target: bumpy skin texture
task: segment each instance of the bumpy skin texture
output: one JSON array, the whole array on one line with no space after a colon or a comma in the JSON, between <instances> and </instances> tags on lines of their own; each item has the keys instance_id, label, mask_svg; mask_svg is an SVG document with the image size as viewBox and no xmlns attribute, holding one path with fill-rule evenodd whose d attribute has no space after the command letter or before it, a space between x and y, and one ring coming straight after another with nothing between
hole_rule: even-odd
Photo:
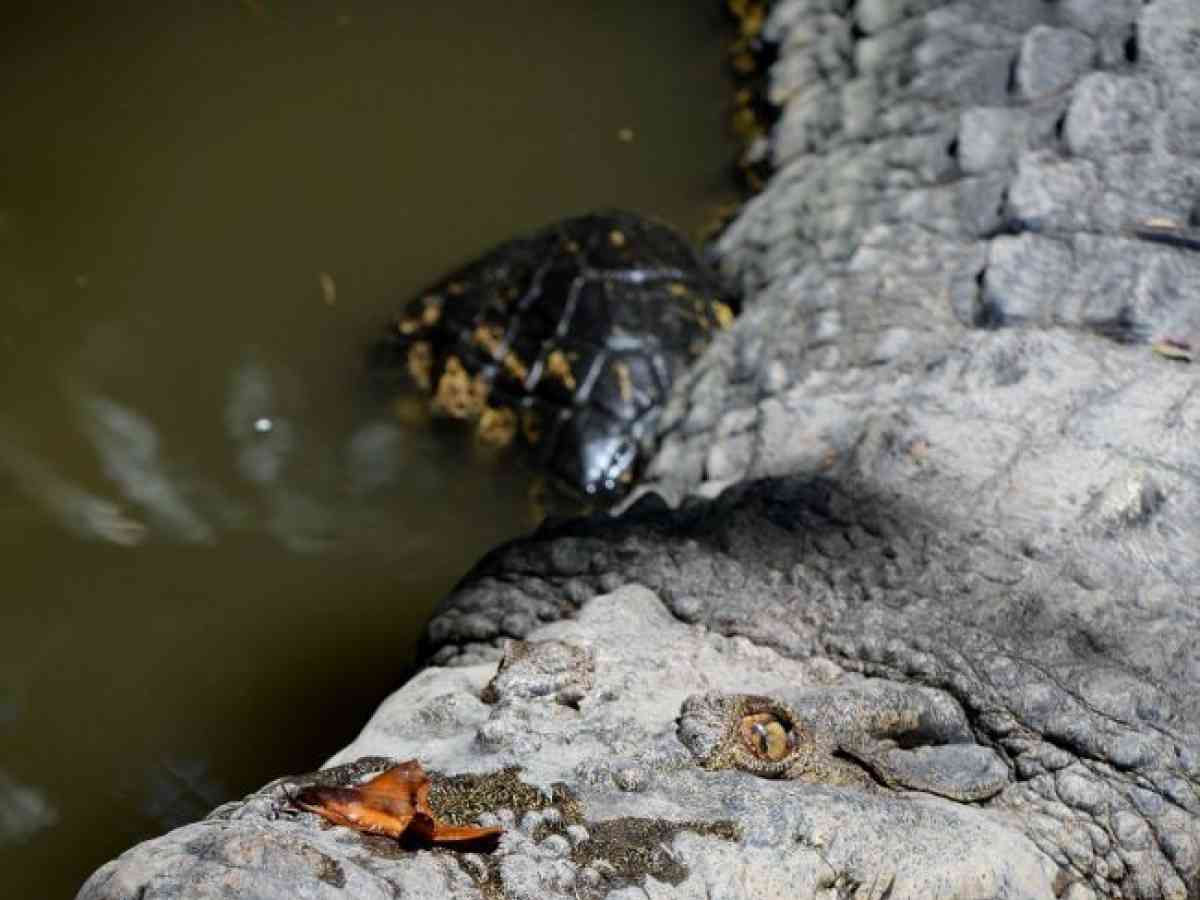
<instances>
[{"instance_id":1,"label":"bumpy skin texture","mask_svg":"<svg viewBox=\"0 0 1200 900\"><path fill-rule=\"evenodd\" d=\"M827 657L846 668L899 683L934 687L962 707L974 743L999 755L1010 773L1005 788L983 802L1013 811L1028 835L1066 874L1102 893L1129 897L1196 896L1200 882L1200 745L1193 666L1196 611L1185 595L1159 594L1155 603L1081 582L1072 561L962 524L891 498L851 492L824 481L768 480L674 512L648 499L617 521L597 519L560 526L492 554L447 602L429 627L437 661L469 663L496 655L490 640L540 619L571 615L590 595L633 582L658 591L677 618L728 635L739 635L794 658ZM821 703L837 707L809 746L846 744L836 731L879 734L878 717L871 704L847 703L827 694ZM962 759L959 773L966 781L979 761ZM952 746L964 739L942 737L921 746ZM728 731L744 711L731 708L723 720ZM844 784L854 779L826 773L815 780ZM920 704L912 698L909 716L920 719Z\"/></svg>"},{"instance_id":2,"label":"bumpy skin texture","mask_svg":"<svg viewBox=\"0 0 1200 900\"><path fill-rule=\"evenodd\" d=\"M794 659L751 641L682 622L646 587L630 586L586 601L574 617L541 625L523 643L508 642L502 678L495 663L428 668L388 699L356 740L321 775L286 780L184 828L139 846L97 872L80 895L88 899L240 896L265 898L479 896L560 900L788 897L809 900L846 896L923 900L928 897L1039 898L1087 896L1078 877L1064 871L1019 828L1019 818L1001 805L955 802L929 792L883 787L866 769L826 752L868 738L895 741L914 760L958 747L991 752L970 742L967 713L944 691L863 677L822 658ZM413 848L327 826L318 816L287 809L286 797L312 781L356 780L388 764L379 757L417 756L449 772L477 772L495 784L519 765L523 790L487 790L481 802L455 804L435 788L430 803L440 817L505 828L496 850L488 856ZM784 778L743 763L725 740L747 696L765 698L804 717L812 765L790 766ZM936 765L922 767L943 784ZM564 706L564 688L576 703Z\"/></svg>"},{"instance_id":3,"label":"bumpy skin texture","mask_svg":"<svg viewBox=\"0 0 1200 900\"><path fill-rule=\"evenodd\" d=\"M1081 578L1126 589L1193 582L1200 573L1194 538L1200 503L1191 449L1200 436L1191 371L1152 349L1200 343L1200 253L1135 236L1136 223L1157 220L1193 227L1200 216L1200 61L1196 5L1188 0L988 3L842 3L813 1L778 4L768 28L784 44L771 89L785 106L774 149L779 170L766 192L752 202L722 241L723 264L751 298L741 320L695 367L663 418L664 441L646 486L674 500L693 493L709 497L741 479L813 471L893 492L920 507L997 528L1046 552L1081 542L1093 549Z\"/></svg>"},{"instance_id":4,"label":"bumpy skin texture","mask_svg":"<svg viewBox=\"0 0 1200 900\"><path fill-rule=\"evenodd\" d=\"M391 698L338 762L384 753L467 771L521 763L531 783L569 782L593 822L618 815L736 823L740 841L680 835L669 846L691 873L676 887L645 877L611 896L982 897L1200 897L1200 661L1197 649L1200 506L1194 448L1200 433L1192 369L1160 351L1195 344L1200 257L1189 245L1143 239L1147 218L1194 226L1200 176L1200 13L1190 0L977 0L793 0L775 5L767 29L781 44L772 90L784 107L773 148L780 171L723 239L723 259L750 299L732 332L715 340L668 408L650 485L679 508L648 494L621 516L554 525L489 555L446 600L427 630L429 668ZM99 872L82 898L182 896L214 862L234 858L244 879L269 867L271 841L292 833L385 885L433 885L431 856L388 869L347 838L342 846L302 822L266 827L250 800L233 820L205 822L137 849ZM588 896L558 858L515 837L500 848L508 896ZM742 722L767 707L803 725L779 767L745 753ZM493 704L479 701L509 638L526 639L527 676L495 679ZM267 846L262 862L246 863L251 834ZM446 884L454 896L473 896L474 885ZM562 683L578 708L555 699Z\"/></svg>"},{"instance_id":5,"label":"bumpy skin texture","mask_svg":"<svg viewBox=\"0 0 1200 900\"><path fill-rule=\"evenodd\" d=\"M502 245L443 280L407 306L374 356L375 370L403 369L421 386L433 392L434 410L453 417L478 420L483 439L505 444L520 435L539 461L569 488L589 496L624 494L633 480L674 381L708 344L712 334L730 323L733 312L729 292L683 237L668 227L632 213L615 211L568 219Z\"/></svg>"}]
</instances>

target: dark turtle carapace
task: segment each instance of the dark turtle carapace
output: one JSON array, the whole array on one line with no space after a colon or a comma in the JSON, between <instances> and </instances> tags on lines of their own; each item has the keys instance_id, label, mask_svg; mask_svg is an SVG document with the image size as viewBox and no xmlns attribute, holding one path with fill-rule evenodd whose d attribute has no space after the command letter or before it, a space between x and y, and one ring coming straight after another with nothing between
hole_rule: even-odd
<instances>
[{"instance_id":1,"label":"dark turtle carapace","mask_svg":"<svg viewBox=\"0 0 1200 900\"><path fill-rule=\"evenodd\" d=\"M656 421L675 378L705 348L714 332L729 325L735 312L732 295L686 240L672 229L629 212L604 212L565 220L501 245L422 293L396 316L373 358L377 372L404 372L405 379L428 392L435 414L475 421L481 440L502 445L519 440L531 447L535 459L569 488L595 498L622 494L636 477L639 459L653 438Z\"/></svg>"}]
</instances>

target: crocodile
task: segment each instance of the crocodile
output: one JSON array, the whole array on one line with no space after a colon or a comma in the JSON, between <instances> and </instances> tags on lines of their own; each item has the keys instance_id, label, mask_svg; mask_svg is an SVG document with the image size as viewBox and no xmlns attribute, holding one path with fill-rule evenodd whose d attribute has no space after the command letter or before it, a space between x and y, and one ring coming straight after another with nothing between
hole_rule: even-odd
<instances>
[{"instance_id":1,"label":"crocodile","mask_svg":"<svg viewBox=\"0 0 1200 900\"><path fill-rule=\"evenodd\" d=\"M762 31L779 48L768 97L781 108L771 136L772 179L719 240L723 273L743 289L743 312L675 385L644 482L620 513L553 523L486 556L443 601L425 632L424 666L329 764L417 757L447 785L441 816L506 829L493 855L397 849L280 809L278 784L127 853L92 876L79 900L194 896L727 897L1200 898L1200 656L1197 652L1200 504L1194 448L1200 438L1192 349L1200 344L1195 298L1200 287L1200 12L1192 1L783 0L772 5Z\"/></svg>"}]
</instances>

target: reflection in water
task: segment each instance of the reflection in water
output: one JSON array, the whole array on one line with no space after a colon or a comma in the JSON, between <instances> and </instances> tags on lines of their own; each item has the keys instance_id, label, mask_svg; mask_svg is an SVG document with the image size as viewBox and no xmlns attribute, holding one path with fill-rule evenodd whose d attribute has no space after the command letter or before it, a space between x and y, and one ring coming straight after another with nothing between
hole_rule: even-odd
<instances>
[{"instance_id":1,"label":"reflection in water","mask_svg":"<svg viewBox=\"0 0 1200 900\"><path fill-rule=\"evenodd\" d=\"M694 0L498 3L462 0L422 4L132 4L99 6L66 0L0 19L5 165L0 168L0 561L0 810L22 808L20 842L0 840L2 885L16 896L69 897L92 868L139 840L284 773L306 771L339 749L405 675L429 608L488 549L529 527L528 481L504 459L482 459L467 439L405 426L362 387L362 352L386 316L436 278L502 240L587 209L628 207L694 231L731 193L724 176L735 149L722 141L721 28Z\"/></svg>"},{"instance_id":2,"label":"reflection in water","mask_svg":"<svg viewBox=\"0 0 1200 900\"><path fill-rule=\"evenodd\" d=\"M84 539L109 541L120 546L132 546L143 540L145 529L140 523L128 517L116 503L92 493L58 473L50 464L37 456L18 441L19 428L0 420L0 467L7 470L13 484L32 501L45 509L55 521L73 535Z\"/></svg>"},{"instance_id":3,"label":"reflection in water","mask_svg":"<svg viewBox=\"0 0 1200 900\"><path fill-rule=\"evenodd\" d=\"M155 531L171 540L187 543L211 543L214 531L190 506L166 470L158 434L150 423L134 411L106 397L83 393L78 398L84 428L101 459L105 475L118 486L128 501L139 508Z\"/></svg>"},{"instance_id":4,"label":"reflection in water","mask_svg":"<svg viewBox=\"0 0 1200 900\"><path fill-rule=\"evenodd\" d=\"M40 790L18 783L0 769L0 845L19 842L41 830L53 826L58 820L58 815Z\"/></svg>"},{"instance_id":5,"label":"reflection in water","mask_svg":"<svg viewBox=\"0 0 1200 900\"><path fill-rule=\"evenodd\" d=\"M306 392L302 379L278 365L270 366L254 351L247 351L232 373L223 418L240 482L254 487L265 530L288 548L297 552L319 552L347 542L360 547L386 523L378 502L397 488L401 473L434 496L447 474L437 457L426 452L429 440L403 428L392 419L370 417L339 439L342 446L323 446L321 434L304 426L302 398ZM223 497L217 514L231 521L235 506ZM401 548L390 544L393 553Z\"/></svg>"},{"instance_id":6,"label":"reflection in water","mask_svg":"<svg viewBox=\"0 0 1200 900\"><path fill-rule=\"evenodd\" d=\"M266 487L280 482L288 458L294 450L297 437L293 424L287 417L280 415L279 403L271 374L266 367L251 355L233 371L228 400L225 407L225 431L237 449L237 469L247 482Z\"/></svg>"},{"instance_id":7,"label":"reflection in water","mask_svg":"<svg viewBox=\"0 0 1200 900\"><path fill-rule=\"evenodd\" d=\"M157 823L163 830L170 829L202 817L231 796L229 789L215 780L206 761L200 759L167 757L149 765L126 771L119 791L133 801L144 816Z\"/></svg>"},{"instance_id":8,"label":"reflection in water","mask_svg":"<svg viewBox=\"0 0 1200 900\"><path fill-rule=\"evenodd\" d=\"M303 386L297 377L247 351L230 375L224 422L233 470L218 482L222 467L212 459L205 462L207 474L189 469L170 455L170 449L149 419L114 399L75 387L67 389L77 408L81 432L120 501L111 500L73 481L20 441L20 428L0 419L0 469L7 469L17 487L47 512L56 524L79 537L132 547L148 537L180 544L212 544L220 531L263 531L292 551L310 553L330 550L340 542L361 545L382 523L378 500L396 487L402 473L430 501L442 492L447 472L441 456L430 453L431 439L404 428L392 419L373 418L355 429L340 447L323 447L320 433L307 432L283 394L302 395ZM236 497L228 485L236 485L251 496Z\"/></svg>"},{"instance_id":9,"label":"reflection in water","mask_svg":"<svg viewBox=\"0 0 1200 900\"><path fill-rule=\"evenodd\" d=\"M348 474L348 487L354 499L360 501L396 484L400 477L404 459L402 448L405 438L405 432L395 421L379 421L366 424L352 435L345 452L345 464Z\"/></svg>"}]
</instances>

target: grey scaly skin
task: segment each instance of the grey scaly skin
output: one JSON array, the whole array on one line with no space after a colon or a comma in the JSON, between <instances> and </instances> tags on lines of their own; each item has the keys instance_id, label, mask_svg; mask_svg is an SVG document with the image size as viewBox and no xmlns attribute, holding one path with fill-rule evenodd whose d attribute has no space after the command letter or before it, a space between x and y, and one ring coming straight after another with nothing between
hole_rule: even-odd
<instances>
[{"instance_id":1,"label":"grey scaly skin","mask_svg":"<svg viewBox=\"0 0 1200 900\"><path fill-rule=\"evenodd\" d=\"M880 693L771 694L772 703L805 730L788 773L809 782L907 788L978 803L1014 818L1044 853L1096 893L1148 898L1193 895L1200 870L1200 752L1194 694L1180 668L1190 657L1195 612L1183 597L1147 608L1136 596L1112 594L1079 583L1076 561L1005 544L1001 535L960 530L952 519L921 515L905 504L820 481L761 481L711 501L672 511L649 498L618 521L599 518L550 528L492 553L446 602L429 627L436 661L454 666L496 657L491 641L526 621L578 615L594 595L631 583L656 591L678 619L722 634L737 635L796 659L821 657L881 681ZM719 696L685 704L678 734L701 764L764 771L737 746L736 723L749 701ZM961 710L958 726L909 728L923 708ZM893 754L889 739L908 752L924 747L925 760Z\"/></svg>"},{"instance_id":2,"label":"grey scaly skin","mask_svg":"<svg viewBox=\"0 0 1200 900\"><path fill-rule=\"evenodd\" d=\"M932 896L1014 898L1084 896L1085 877L1069 861L1060 863L1022 830L1025 822L1001 801L1018 787L985 747L972 743L969 716L946 692L851 673L827 658L793 659L754 641L679 622L655 592L633 585L591 598L572 617L535 628L525 642L505 641L501 663L429 668L388 700L358 738L317 775L285 780L139 848L97 872L80 896L91 899L238 896L269 898L504 896L548 899L652 896L674 900L699 896L827 898L830 891L907 900ZM382 758L420 758L434 778L433 809L446 820L505 828L497 848L483 857L449 848L432 850L359 835L289 806L287 798L312 781L346 783L378 769ZM738 749L747 715L770 736L776 731L759 716L781 719L802 736L766 744L783 765L763 768ZM980 780L981 759L999 774Z\"/></svg>"}]
</instances>

